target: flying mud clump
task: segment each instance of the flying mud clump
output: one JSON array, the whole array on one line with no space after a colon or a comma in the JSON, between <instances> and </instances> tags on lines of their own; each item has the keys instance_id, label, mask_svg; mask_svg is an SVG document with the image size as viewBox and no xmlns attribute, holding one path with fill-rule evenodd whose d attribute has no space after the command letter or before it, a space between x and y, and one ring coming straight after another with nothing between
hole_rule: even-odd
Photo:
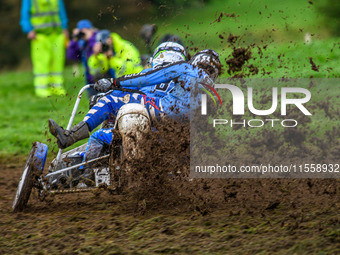
<instances>
[{"instance_id":1,"label":"flying mud clump","mask_svg":"<svg viewBox=\"0 0 340 255\"><path fill-rule=\"evenodd\" d=\"M253 75L256 75L259 71L259 69L252 64L246 65L252 57L252 53L251 49L255 46L251 45L247 47L236 47L235 45L239 38L238 36L233 36L235 35L230 34L227 39L228 43L232 46L233 50L233 51L230 58L226 58L225 60L228 67L227 73L234 76L231 78L241 78ZM248 72L245 71L245 69L248 69Z\"/></svg>"}]
</instances>

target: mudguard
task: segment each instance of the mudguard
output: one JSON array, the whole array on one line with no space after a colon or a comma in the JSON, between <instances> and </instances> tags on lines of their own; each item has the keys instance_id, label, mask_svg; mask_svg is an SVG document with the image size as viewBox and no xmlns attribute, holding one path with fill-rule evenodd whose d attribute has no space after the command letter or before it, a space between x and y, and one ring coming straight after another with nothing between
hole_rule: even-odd
<instances>
[{"instance_id":1,"label":"mudguard","mask_svg":"<svg viewBox=\"0 0 340 255\"><path fill-rule=\"evenodd\" d=\"M47 157L48 147L47 145L39 142L37 142L35 143L36 149L34 155L33 166L34 164L35 169L40 171L42 173L44 168L45 162Z\"/></svg>"}]
</instances>

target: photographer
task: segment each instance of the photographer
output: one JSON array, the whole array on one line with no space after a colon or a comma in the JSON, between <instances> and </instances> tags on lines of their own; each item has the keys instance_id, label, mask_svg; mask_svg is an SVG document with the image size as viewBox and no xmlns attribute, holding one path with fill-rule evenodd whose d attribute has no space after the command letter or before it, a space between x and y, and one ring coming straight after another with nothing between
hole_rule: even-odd
<instances>
[{"instance_id":1,"label":"photographer","mask_svg":"<svg viewBox=\"0 0 340 255\"><path fill-rule=\"evenodd\" d=\"M133 44L123 39L116 33L111 33L107 30L100 30L96 36L96 42L93 47L93 54L89 57L88 62L89 69L90 73L96 80L100 78L119 77L123 75L134 73L139 73L143 68L141 65L141 61L139 52Z\"/></svg>"},{"instance_id":2,"label":"photographer","mask_svg":"<svg viewBox=\"0 0 340 255\"><path fill-rule=\"evenodd\" d=\"M85 20L81 20L77 23L77 27L73 30L72 35L72 39L68 45L66 55L68 59L77 61L81 61L84 67L85 75L86 79L86 83L93 83L94 81L92 76L89 71L88 64L88 59L93 53L93 47L96 43L96 39L97 29L94 28L92 24L89 20L83 19ZM89 92L90 94L94 94L90 91Z\"/></svg>"}]
</instances>

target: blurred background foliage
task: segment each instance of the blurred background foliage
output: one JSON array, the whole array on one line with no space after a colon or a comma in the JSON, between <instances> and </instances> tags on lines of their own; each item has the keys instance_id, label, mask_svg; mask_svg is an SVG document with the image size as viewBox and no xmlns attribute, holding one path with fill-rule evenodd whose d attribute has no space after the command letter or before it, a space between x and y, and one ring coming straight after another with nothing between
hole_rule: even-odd
<instances>
[{"instance_id":1,"label":"blurred background foliage","mask_svg":"<svg viewBox=\"0 0 340 255\"><path fill-rule=\"evenodd\" d=\"M101 29L107 29L120 33L122 37L131 41L139 48L143 54L146 50L146 46L138 34L142 25L146 23L154 23L158 25L158 38L166 32L178 33L191 46L193 40L196 44L203 38L210 39L213 32L223 30L227 34L231 32L241 34L248 44L252 40L261 43L258 39L267 40L271 38L291 40L301 36L301 32L305 33L309 30L317 30L315 37L322 38L340 34L339 18L340 14L340 0L305 0L285 1L279 0L274 2L265 0L255 1L242 0L238 1L220 0L98 0L76 0L70 1L64 0L69 18L69 31L71 32L78 20L86 18L91 20L95 26ZM15 0L0 0L0 71L30 69L29 42L21 31L19 24L21 1ZM214 23L212 29L206 30L207 34L196 33L203 22L205 22L205 26L210 23ZM214 20L224 13L232 16L226 17L222 15L223 22L219 24ZM271 4L277 6L282 3L282 10L274 10L270 9ZM234 19L234 23L230 27L230 23L222 23L228 19ZM216 39L210 47L216 47L220 40ZM294 19L301 27L299 32L294 23ZM253 19L253 25L249 25L249 19ZM284 8L291 4L290 11ZM291 23L285 19L290 15ZM205 43L201 43L198 47L205 46ZM189 33L191 41L186 39ZM285 30L291 30L287 34ZM211 6L215 8L205 8ZM305 9L302 14L301 9ZM319 29L314 29L317 25Z\"/></svg>"},{"instance_id":2,"label":"blurred background foliage","mask_svg":"<svg viewBox=\"0 0 340 255\"><path fill-rule=\"evenodd\" d=\"M316 0L316 6L319 12L323 14L325 19L325 21L332 30L333 34L339 36L340 34L340 1L338 0Z\"/></svg>"}]
</instances>

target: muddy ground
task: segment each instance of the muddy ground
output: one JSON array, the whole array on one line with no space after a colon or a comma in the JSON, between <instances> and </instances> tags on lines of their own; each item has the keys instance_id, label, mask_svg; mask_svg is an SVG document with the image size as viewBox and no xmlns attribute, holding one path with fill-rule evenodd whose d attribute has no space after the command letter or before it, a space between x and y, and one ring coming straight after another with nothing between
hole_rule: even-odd
<instances>
[{"instance_id":1,"label":"muddy ground","mask_svg":"<svg viewBox=\"0 0 340 255\"><path fill-rule=\"evenodd\" d=\"M144 204L144 211L138 210L138 206L131 205L124 196L111 195L104 191L100 194L88 193L61 195L48 202L40 202L34 192L27 207L22 213L12 214L11 209L12 202L25 160L24 158L12 158L0 161L0 254L188 254L340 254L339 192L340 182L336 180L318 180L276 179L266 180L252 179L215 181L191 183L191 192L196 187L198 191L195 196L201 197L201 202L189 199L186 203L172 203L177 206L154 206L148 210L148 203ZM173 200L182 199L176 193Z\"/></svg>"}]
</instances>

